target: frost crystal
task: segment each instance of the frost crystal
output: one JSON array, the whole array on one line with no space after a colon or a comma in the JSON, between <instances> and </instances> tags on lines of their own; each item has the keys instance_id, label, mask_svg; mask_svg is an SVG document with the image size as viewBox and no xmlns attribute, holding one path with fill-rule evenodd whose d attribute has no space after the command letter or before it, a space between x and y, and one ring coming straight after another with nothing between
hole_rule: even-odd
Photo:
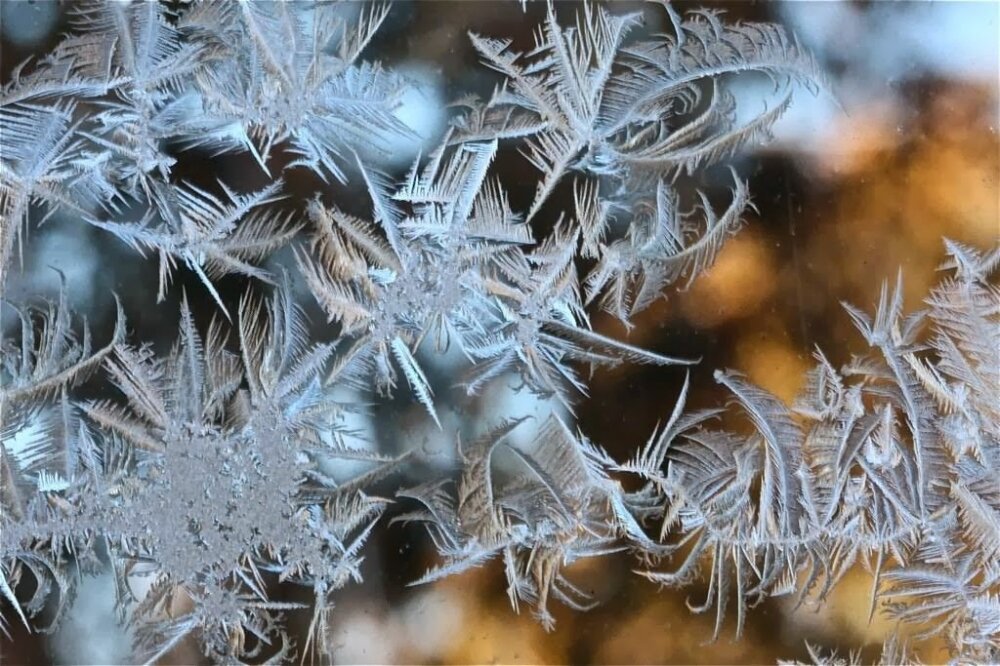
<instances>
[{"instance_id":1,"label":"frost crystal","mask_svg":"<svg viewBox=\"0 0 1000 666\"><path fill-rule=\"evenodd\" d=\"M564 10L550 2L531 51L519 52L507 37L470 34L472 46L499 81L489 98L462 97L446 134L404 174L389 173L388 153L412 132L395 113L410 81L364 55L393 7L333 2L86 2L71 7L67 33L46 57L18 65L0 90L0 286L6 291L38 226L54 213L141 255L158 285L145 310L127 308L133 326L152 311L171 310L170 351L129 331L121 305L112 332L95 345L86 322L77 325L65 297L44 306L4 302L2 361L0 629L16 621L35 631L58 623L82 571L112 570L120 619L132 628L134 660L154 663L191 638L216 662L330 658L332 593L361 577L364 546L383 514L424 526L441 559L417 584L502 559L511 605L529 604L547 629L554 627L551 601L583 611L594 603L565 570L574 561L622 551L636 557L639 574L662 585L687 585L707 563L708 597L697 610L715 609L717 635L734 599L739 634L749 605L791 591L820 600L857 561L874 573L873 606L942 634L958 658L985 661L1000 658L1000 492L999 307L993 275L1000 257L949 242L949 275L930 293L927 312L904 318L899 287L884 290L874 316L847 308L872 353L836 371L819 351L808 389L792 409L733 371L715 373L734 399L727 409L685 412L687 381L667 424L629 461L619 462L562 418L551 415L530 438L514 439L527 416L507 414L461 445L451 470L414 482L418 453L380 454L347 419L395 396L416 405L433 426L452 435L444 403L472 399L493 383L517 374L526 389L572 410L589 385L582 369L630 363L669 366L697 363L600 334L589 319L600 309L624 323L710 267L751 206L747 183L733 170L728 204L713 206L707 193L685 194L677 181L761 141L789 105L792 83L816 91L826 84L814 59L776 25L724 22L718 13L659 7L671 34L646 34L642 16L586 3ZM728 79L749 71L771 78L780 100L739 124ZM522 210L496 161L511 146L532 181ZM230 168L203 178L192 165L223 155L241 158L248 185L235 186ZM733 433L714 424L727 410L748 427ZM293 603L274 593L285 583L308 590ZM460 357L453 378L438 371L448 350ZM290 617L309 617L304 640L295 640ZM327 324L304 317L315 300ZM883 659L906 654L893 640ZM296 282L312 296L299 305Z\"/></svg>"}]
</instances>

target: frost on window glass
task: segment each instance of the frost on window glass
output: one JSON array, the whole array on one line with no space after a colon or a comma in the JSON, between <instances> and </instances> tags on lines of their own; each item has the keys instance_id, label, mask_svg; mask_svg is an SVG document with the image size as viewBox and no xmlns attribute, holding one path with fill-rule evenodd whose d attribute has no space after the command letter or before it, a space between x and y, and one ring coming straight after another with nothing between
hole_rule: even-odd
<instances>
[{"instance_id":1,"label":"frost on window glass","mask_svg":"<svg viewBox=\"0 0 1000 666\"><path fill-rule=\"evenodd\" d=\"M80 2L3 4L0 104L0 380L0 631L11 663L482 663L486 662L715 663L995 662L1000 659L1000 330L996 6L990 4L581 2Z\"/></svg>"}]
</instances>

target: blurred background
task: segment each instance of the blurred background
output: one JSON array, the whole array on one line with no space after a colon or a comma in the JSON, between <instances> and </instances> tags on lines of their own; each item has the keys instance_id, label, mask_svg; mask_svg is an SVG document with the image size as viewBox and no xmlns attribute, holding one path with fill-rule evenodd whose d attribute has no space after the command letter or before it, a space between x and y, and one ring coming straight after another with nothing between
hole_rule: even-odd
<instances>
[{"instance_id":1,"label":"blurred background","mask_svg":"<svg viewBox=\"0 0 1000 666\"><path fill-rule=\"evenodd\" d=\"M863 347L840 303L872 310L882 281L903 270L907 310L919 308L943 257L942 236L983 248L1000 238L1000 155L998 105L1000 5L990 2L745 2L674 3L679 9L724 8L730 19L779 21L815 54L829 74L833 95L798 91L791 111L777 124L773 143L733 161L738 173L748 180L758 212L726 246L714 267L684 292L673 292L638 317L630 334L612 318L594 314L595 330L659 352L703 358L692 374L691 409L720 404L725 398L711 378L714 368L733 368L787 401L798 392L817 346L838 366ZM714 618L691 614L684 601L702 601L705 589L661 590L631 574L634 562L624 555L585 563L569 575L602 602L589 614L555 609L557 630L547 635L527 612L517 617L509 606L501 567L495 564L429 587L406 587L435 561L430 542L420 530L396 527L380 530L368 547L364 583L340 591L333 614L334 656L341 663L772 663L779 658L806 658L804 640L830 648L865 647L864 659L874 658L890 626L877 618L868 624L870 578L862 569L847 578L821 608L773 600L750 611L743 639L734 641L735 621L728 621L719 642L708 643ZM499 79L477 61L466 32L512 37L525 50L545 10L535 3L469 2L398 2L365 56L407 71L417 83L399 115L427 140L403 146L381 169L402 174L418 151L432 147L448 122L445 104L465 91L487 96ZM191 278L180 274L167 302L155 306L156 270L111 238L58 215L28 236L23 269L3 297L15 301L52 296L59 285L51 265L67 272L72 306L87 317L98 339L105 339L113 324L111 290L120 293L136 337L169 348L175 325L180 287L186 285L205 324L216 308ZM593 375L590 397L578 402L576 425L620 460L633 452L668 415L683 381L683 370L626 366ZM454 434L489 426L495 416L555 409L518 392L503 381L472 406L462 403L443 415L444 431L430 430L419 406L401 399L357 418L374 447L388 451L419 447L444 459L454 446ZM124 659L128 637L114 626L111 582L100 577L86 580L60 632L45 638L16 634L4 644L5 663L112 663ZM8 0L0 4L4 82L15 64L50 49L66 26L67 3ZM223 181L243 191L263 185L265 176L243 158L181 159L176 178ZM526 163L511 146L495 163L515 209L525 210L535 190ZM745 108L755 113L771 94L767 80L741 79L731 82ZM669 31L662 9L631 2L614 2L615 11L643 10L650 32ZM288 173L289 192L303 199L324 186L307 174ZM352 185L324 189L366 215L367 198ZM448 403L447 362L431 368L437 394ZM724 194L725 170L703 173L699 186ZM930 664L946 660L940 644L923 643L918 654ZM303 293L318 339L331 338L318 311ZM173 652L171 663L196 663L200 657L193 645ZM237 300L244 285L223 279L224 298ZM574 20L575 2L557 5L564 23ZM409 483L434 472L434 463L410 473Z\"/></svg>"}]
</instances>

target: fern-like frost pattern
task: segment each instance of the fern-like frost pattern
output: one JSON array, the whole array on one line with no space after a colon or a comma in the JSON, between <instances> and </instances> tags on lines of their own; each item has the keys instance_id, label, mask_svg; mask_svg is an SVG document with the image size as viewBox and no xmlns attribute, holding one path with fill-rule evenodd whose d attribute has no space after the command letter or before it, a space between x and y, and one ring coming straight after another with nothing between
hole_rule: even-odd
<instances>
[{"instance_id":1,"label":"fern-like frost pattern","mask_svg":"<svg viewBox=\"0 0 1000 666\"><path fill-rule=\"evenodd\" d=\"M946 241L948 261L922 312L903 315L900 280L884 289L874 313L844 306L870 351L837 370L818 349L807 388L792 407L728 369L714 375L732 399L717 409L689 411L684 404L696 360L645 349L595 331L590 318L600 309L624 324L710 267L753 206L747 184L732 168L728 202L719 207L705 192L686 196L677 181L766 139L789 104L794 83L818 93L827 83L814 59L777 25L723 21L721 14L657 4L669 34L649 34L640 14L601 5L547 6L532 49L522 53L504 36L469 34L470 43L498 84L488 98L461 97L445 134L403 174L392 173L384 159L414 134L397 113L411 80L364 55L393 8L389 4L205 1L175 4L86 0L69 9L68 32L46 57L18 65L0 90L3 149L0 177L0 283L6 295L38 226L54 214L75 221L144 260L157 275L156 302L181 302L169 351L136 338L119 303L113 332L98 342L70 308L65 283L54 303L6 303L2 354L0 629L14 621L38 632L57 626L71 600L78 571L112 570L120 620L132 628L134 661L156 663L183 642L196 639L209 659L229 663L329 658L333 593L361 577L364 547L379 521L422 525L441 558L415 585L500 561L513 610L528 606L547 630L555 627L554 602L582 612L596 604L566 570L575 561L619 552L635 558L635 573L665 587L708 579L707 597L691 610L714 613L717 637L732 615L739 635L750 608L768 597L795 593L802 603L820 602L859 563L873 574L871 609L943 636L956 658L984 663L1000 659L1000 296L994 279L1000 255ZM403 395L439 430L450 430L441 394L474 398L510 376L563 410L540 419L512 413L460 442L453 463L412 484L418 453L383 455L361 445L349 421L370 402ZM630 460L618 461L572 425L571 414L589 385L584 369L642 363L688 374L666 422ZM178 162L188 156L243 155L260 185L242 192L226 182L193 183ZM767 75L781 93L774 104L739 124L729 79L748 71ZM510 146L535 178L531 200L519 211L494 162ZM462 361L449 387L434 370L434 361L455 350ZM300 282L327 322L309 322L294 287ZM275 600L276 583L304 587L308 603ZM907 661L906 645L894 637L884 646L883 663ZM310 618L304 640L293 640L287 616L302 612ZM210 322L197 317L192 284L213 304ZM289 179L316 185L311 197L296 201ZM227 298L226 276L243 278L240 299ZM818 663L855 663L827 653L809 646ZM347 185L363 195L340 198Z\"/></svg>"}]
</instances>

